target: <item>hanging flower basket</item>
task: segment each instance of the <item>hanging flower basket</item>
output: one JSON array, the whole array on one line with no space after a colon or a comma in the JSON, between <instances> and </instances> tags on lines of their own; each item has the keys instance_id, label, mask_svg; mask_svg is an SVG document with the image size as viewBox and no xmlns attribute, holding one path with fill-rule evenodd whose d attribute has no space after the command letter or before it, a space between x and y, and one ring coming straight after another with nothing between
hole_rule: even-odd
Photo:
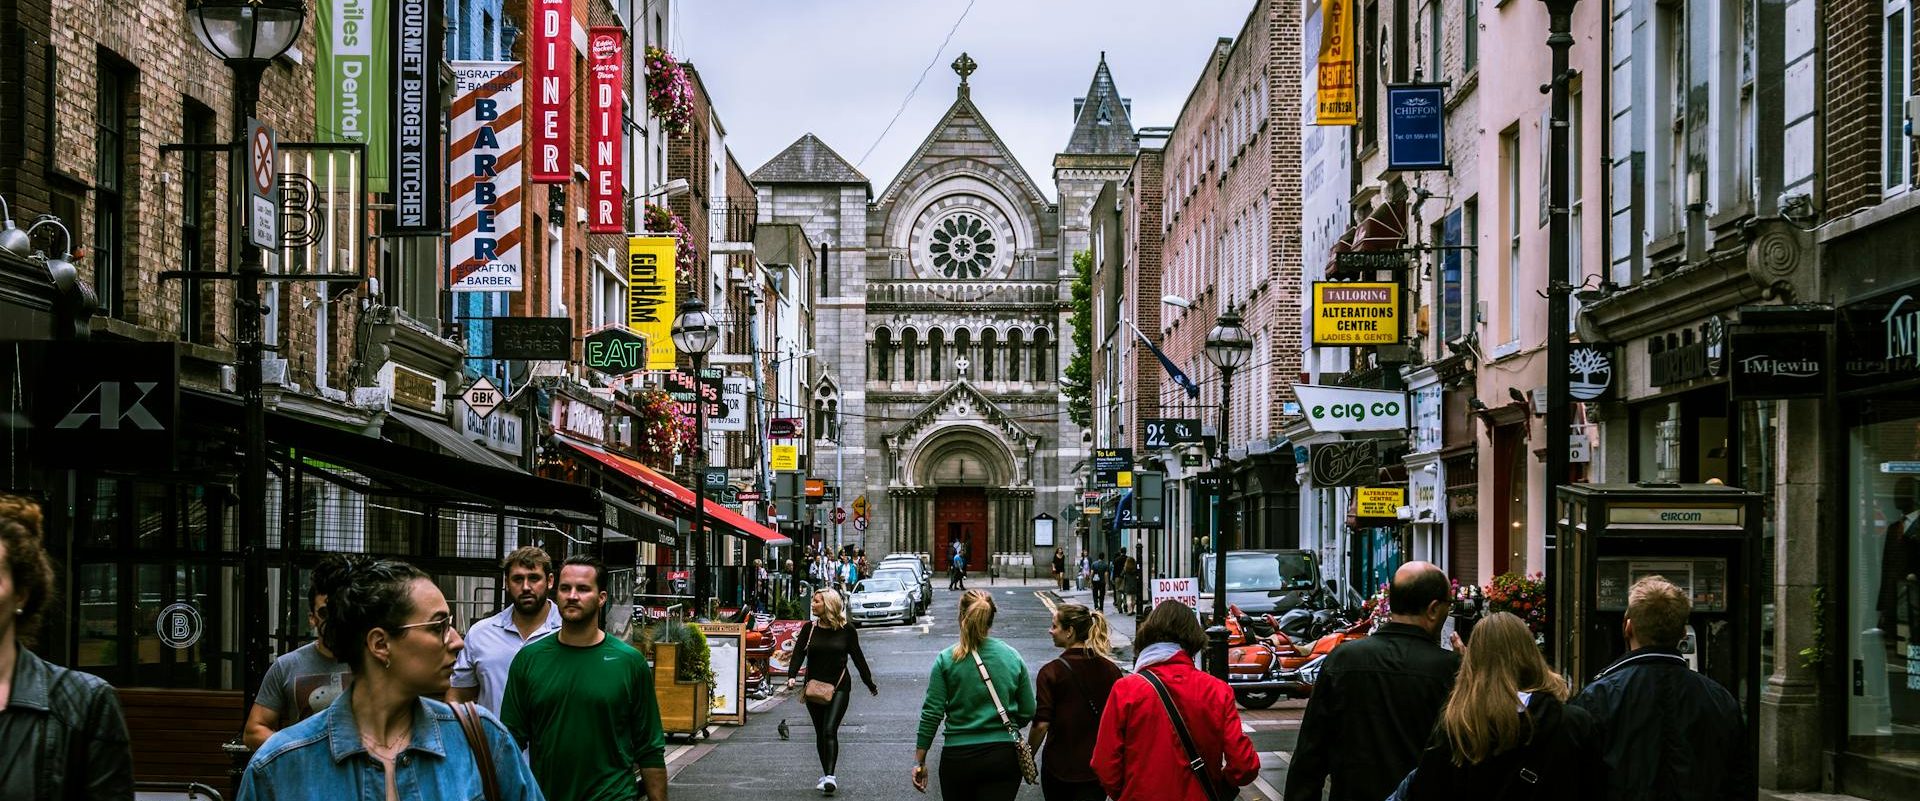
<instances>
[{"instance_id":1,"label":"hanging flower basket","mask_svg":"<svg viewBox=\"0 0 1920 801\"><path fill-rule=\"evenodd\" d=\"M683 69L671 55L657 47L648 46L645 53L646 75L646 99L650 113L661 121L663 130L670 136L683 136L691 130L694 116L693 88Z\"/></svg>"},{"instance_id":2,"label":"hanging flower basket","mask_svg":"<svg viewBox=\"0 0 1920 801\"><path fill-rule=\"evenodd\" d=\"M637 422L640 432L636 442L636 448L645 462L656 468L671 469L675 453L691 453L694 443L693 421L680 413L679 405L668 392L658 389L645 389L635 397L635 407L640 413Z\"/></svg>"},{"instance_id":3,"label":"hanging flower basket","mask_svg":"<svg viewBox=\"0 0 1920 801\"><path fill-rule=\"evenodd\" d=\"M1545 633L1548 625L1548 610L1543 574L1537 573L1525 576L1509 572L1496 577L1484 589L1487 614L1507 612L1521 618L1537 636Z\"/></svg>"},{"instance_id":4,"label":"hanging flower basket","mask_svg":"<svg viewBox=\"0 0 1920 801\"><path fill-rule=\"evenodd\" d=\"M676 261L680 270L687 270L696 262L698 255L691 241L688 228L678 215L664 207L650 203L646 205L643 223L645 231L670 235L676 238Z\"/></svg>"}]
</instances>

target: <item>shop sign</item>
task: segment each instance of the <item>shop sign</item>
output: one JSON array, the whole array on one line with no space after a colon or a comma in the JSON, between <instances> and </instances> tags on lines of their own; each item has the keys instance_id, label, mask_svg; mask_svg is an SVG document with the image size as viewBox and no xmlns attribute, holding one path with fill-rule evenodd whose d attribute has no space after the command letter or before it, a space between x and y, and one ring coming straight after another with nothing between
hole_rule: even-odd
<instances>
[{"instance_id":1,"label":"shop sign","mask_svg":"<svg viewBox=\"0 0 1920 801\"><path fill-rule=\"evenodd\" d=\"M572 26L571 0L533 0L531 12L533 27L526 55L533 94L529 101L532 137L526 157L530 166L527 180L535 183L565 183L570 181L573 160L571 152L573 92L574 48L571 40Z\"/></svg>"},{"instance_id":2,"label":"shop sign","mask_svg":"<svg viewBox=\"0 0 1920 801\"><path fill-rule=\"evenodd\" d=\"M443 57L438 21L441 4L420 0L392 0L397 6L391 16L390 70L394 86L390 107L393 175L392 182L395 207L386 232L390 233L441 234L442 228L443 161L437 87ZM372 180L381 173L370 171L369 180L371 191L382 191Z\"/></svg>"},{"instance_id":3,"label":"shop sign","mask_svg":"<svg viewBox=\"0 0 1920 801\"><path fill-rule=\"evenodd\" d=\"M612 327L599 330L587 335L583 345L583 355L585 366L612 375L623 375L638 371L645 367L647 344L645 339L623 328Z\"/></svg>"},{"instance_id":4,"label":"shop sign","mask_svg":"<svg viewBox=\"0 0 1920 801\"><path fill-rule=\"evenodd\" d=\"M1571 398L1578 401L1593 401L1606 397L1613 383L1614 359L1611 346L1592 343L1576 343L1569 347L1567 368L1569 372L1568 390Z\"/></svg>"},{"instance_id":5,"label":"shop sign","mask_svg":"<svg viewBox=\"0 0 1920 801\"><path fill-rule=\"evenodd\" d=\"M722 370L712 368L703 368L699 377L689 370L672 370L662 374L662 384L666 390L680 406L683 415L691 417L696 414L696 403L700 404L698 411L703 411L709 419L719 416L723 410L720 401L724 387Z\"/></svg>"},{"instance_id":6,"label":"shop sign","mask_svg":"<svg viewBox=\"0 0 1920 801\"><path fill-rule=\"evenodd\" d=\"M1202 438L1200 421L1196 419L1182 418L1150 418L1143 421L1143 447L1149 450L1165 449L1175 445L1201 442Z\"/></svg>"},{"instance_id":7,"label":"shop sign","mask_svg":"<svg viewBox=\"0 0 1920 801\"><path fill-rule=\"evenodd\" d=\"M1313 345L1357 346L1398 344L1401 340L1400 309L1400 284L1385 282L1314 282L1313 287Z\"/></svg>"},{"instance_id":8,"label":"shop sign","mask_svg":"<svg viewBox=\"0 0 1920 801\"><path fill-rule=\"evenodd\" d=\"M1413 409L1413 427L1412 450L1416 453L1430 453L1439 451L1443 446L1443 387L1438 384L1432 384L1414 390L1411 394Z\"/></svg>"},{"instance_id":9,"label":"shop sign","mask_svg":"<svg viewBox=\"0 0 1920 801\"><path fill-rule=\"evenodd\" d=\"M390 363L390 387L394 402L413 409L429 412L439 412L443 385L441 380L420 371L395 363Z\"/></svg>"},{"instance_id":10,"label":"shop sign","mask_svg":"<svg viewBox=\"0 0 1920 801\"><path fill-rule=\"evenodd\" d=\"M1398 516L1398 508L1406 505L1405 490L1395 487L1359 487L1354 492L1356 516L1363 518L1394 518Z\"/></svg>"},{"instance_id":11,"label":"shop sign","mask_svg":"<svg viewBox=\"0 0 1920 801\"><path fill-rule=\"evenodd\" d=\"M1315 124L1323 126L1352 126L1357 124L1358 118L1356 65L1352 15L1353 0L1320 0L1321 36L1316 66L1317 80Z\"/></svg>"},{"instance_id":12,"label":"shop sign","mask_svg":"<svg viewBox=\"0 0 1920 801\"><path fill-rule=\"evenodd\" d=\"M1908 290L1886 294L1865 302L1844 307L1841 316L1843 329L1839 342L1842 360L1841 391L1867 389L1920 376L1920 291Z\"/></svg>"},{"instance_id":13,"label":"shop sign","mask_svg":"<svg viewBox=\"0 0 1920 801\"><path fill-rule=\"evenodd\" d=\"M1730 335L1731 365L1729 380L1731 396L1733 400L1755 400L1822 397L1826 390L1828 337L1824 329L1779 331L1735 331Z\"/></svg>"},{"instance_id":14,"label":"shop sign","mask_svg":"<svg viewBox=\"0 0 1920 801\"><path fill-rule=\"evenodd\" d=\"M607 415L603 410L573 398L561 396L556 398L552 406L552 427L597 443L606 441Z\"/></svg>"},{"instance_id":15,"label":"shop sign","mask_svg":"<svg viewBox=\"0 0 1920 801\"><path fill-rule=\"evenodd\" d=\"M367 146L368 190L377 193L388 191L386 144L389 108L390 40L383 29L389 22L388 0L320 0L316 7L315 54L315 129L321 141L360 143ZM402 12L390 15L396 21L404 15L404 2Z\"/></svg>"},{"instance_id":16,"label":"shop sign","mask_svg":"<svg viewBox=\"0 0 1920 801\"><path fill-rule=\"evenodd\" d=\"M1431 462L1423 466L1409 465L1408 505L1412 508L1414 522L1438 523L1446 519L1445 495L1442 489L1438 462Z\"/></svg>"},{"instance_id":17,"label":"shop sign","mask_svg":"<svg viewBox=\"0 0 1920 801\"><path fill-rule=\"evenodd\" d=\"M1607 510L1607 523L1613 524L1660 525L1683 526L1720 525L1736 526L1741 524L1741 509L1737 507L1651 507L1610 505Z\"/></svg>"},{"instance_id":18,"label":"shop sign","mask_svg":"<svg viewBox=\"0 0 1920 801\"><path fill-rule=\"evenodd\" d=\"M518 416L509 414L491 415L483 417L469 408L463 416L464 422L464 433L469 440L476 441L489 448L517 458L522 454L523 420Z\"/></svg>"},{"instance_id":19,"label":"shop sign","mask_svg":"<svg viewBox=\"0 0 1920 801\"><path fill-rule=\"evenodd\" d=\"M776 471L793 471L798 469L798 445L774 445L769 448L771 465L770 469Z\"/></svg>"},{"instance_id":20,"label":"shop sign","mask_svg":"<svg viewBox=\"0 0 1920 801\"><path fill-rule=\"evenodd\" d=\"M709 422L710 428L715 431L732 432L746 432L750 379L742 376L728 376L723 379L723 387L716 409Z\"/></svg>"},{"instance_id":21,"label":"shop sign","mask_svg":"<svg viewBox=\"0 0 1920 801\"><path fill-rule=\"evenodd\" d=\"M1421 171L1446 169L1444 93L1447 84L1393 84L1387 87L1388 123L1387 145L1389 170Z\"/></svg>"},{"instance_id":22,"label":"shop sign","mask_svg":"<svg viewBox=\"0 0 1920 801\"><path fill-rule=\"evenodd\" d=\"M155 617L154 631L162 643L177 650L188 650L199 641L204 631L203 619L197 607L189 603L177 602L162 609Z\"/></svg>"},{"instance_id":23,"label":"shop sign","mask_svg":"<svg viewBox=\"0 0 1920 801\"><path fill-rule=\"evenodd\" d=\"M1094 456L1095 486L1105 488L1131 487L1131 472L1133 461L1133 452L1131 448L1095 449Z\"/></svg>"},{"instance_id":24,"label":"shop sign","mask_svg":"<svg viewBox=\"0 0 1920 801\"><path fill-rule=\"evenodd\" d=\"M624 112L622 100L625 64L624 30L620 26L592 27L588 35L591 64L590 82L591 98L588 148L589 172L589 197L588 232L593 233L624 233L625 227L622 199Z\"/></svg>"},{"instance_id":25,"label":"shop sign","mask_svg":"<svg viewBox=\"0 0 1920 801\"><path fill-rule=\"evenodd\" d=\"M826 484L824 479L812 478L806 478L804 486L803 495L811 503L824 500L826 493Z\"/></svg>"},{"instance_id":26,"label":"shop sign","mask_svg":"<svg viewBox=\"0 0 1920 801\"><path fill-rule=\"evenodd\" d=\"M801 421L796 418L773 418L769 420L768 439L798 439L801 426Z\"/></svg>"},{"instance_id":27,"label":"shop sign","mask_svg":"<svg viewBox=\"0 0 1920 801\"><path fill-rule=\"evenodd\" d=\"M676 242L670 236L629 237L627 276L629 285L626 323L629 330L648 342L647 369L670 370L675 367L677 354L670 334L676 309L675 264Z\"/></svg>"},{"instance_id":28,"label":"shop sign","mask_svg":"<svg viewBox=\"0 0 1920 801\"><path fill-rule=\"evenodd\" d=\"M572 320L568 317L496 317L489 320L491 358L504 360L567 361L572 360Z\"/></svg>"},{"instance_id":29,"label":"shop sign","mask_svg":"<svg viewBox=\"0 0 1920 801\"><path fill-rule=\"evenodd\" d=\"M1314 487L1363 486L1375 480L1379 469L1379 461L1376 440L1360 440L1312 446L1309 462L1309 474Z\"/></svg>"},{"instance_id":30,"label":"shop sign","mask_svg":"<svg viewBox=\"0 0 1920 801\"><path fill-rule=\"evenodd\" d=\"M503 394L495 384L486 376L481 376L463 390L460 397L468 410L484 418L490 415L504 400Z\"/></svg>"},{"instance_id":31,"label":"shop sign","mask_svg":"<svg viewBox=\"0 0 1920 801\"><path fill-rule=\"evenodd\" d=\"M1293 388L1310 426L1317 432L1372 432L1403 431L1407 426L1407 395L1401 392L1303 384L1294 384Z\"/></svg>"},{"instance_id":32,"label":"shop sign","mask_svg":"<svg viewBox=\"0 0 1920 801\"><path fill-rule=\"evenodd\" d=\"M449 202L452 234L449 290L453 291L516 292L523 288L521 203L522 193L521 125L522 75L520 62L454 61L455 99L449 114L449 185L455 188Z\"/></svg>"},{"instance_id":33,"label":"shop sign","mask_svg":"<svg viewBox=\"0 0 1920 801\"><path fill-rule=\"evenodd\" d=\"M1724 321L1719 315L1709 318L1696 329L1648 338L1648 350L1650 373L1649 382L1654 386L1663 386L1701 378L1718 377L1725 374Z\"/></svg>"},{"instance_id":34,"label":"shop sign","mask_svg":"<svg viewBox=\"0 0 1920 801\"><path fill-rule=\"evenodd\" d=\"M24 375L16 375L33 394L35 426L41 433L39 456L49 466L121 469L172 469L179 426L179 355L174 343L33 342L13 344L14 360ZM27 360L39 362L39 370L28 371Z\"/></svg>"}]
</instances>

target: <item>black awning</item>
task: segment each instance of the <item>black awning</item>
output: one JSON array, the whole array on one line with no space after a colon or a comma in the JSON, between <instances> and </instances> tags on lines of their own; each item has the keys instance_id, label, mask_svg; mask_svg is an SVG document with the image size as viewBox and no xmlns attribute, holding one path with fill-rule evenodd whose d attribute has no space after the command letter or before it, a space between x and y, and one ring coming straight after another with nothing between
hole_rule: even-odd
<instances>
[{"instance_id":1,"label":"black awning","mask_svg":"<svg viewBox=\"0 0 1920 801\"><path fill-rule=\"evenodd\" d=\"M509 461L505 457L478 443L465 439L461 434L442 422L428 417L396 408L389 413L388 421L427 438L439 446L445 454L479 464L527 476L527 471Z\"/></svg>"}]
</instances>

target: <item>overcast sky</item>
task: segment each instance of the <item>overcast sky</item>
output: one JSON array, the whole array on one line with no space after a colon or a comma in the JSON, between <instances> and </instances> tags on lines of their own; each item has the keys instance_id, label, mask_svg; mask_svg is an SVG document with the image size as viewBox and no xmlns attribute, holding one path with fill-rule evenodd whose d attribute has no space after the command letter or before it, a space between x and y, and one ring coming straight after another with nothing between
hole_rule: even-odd
<instances>
[{"instance_id":1,"label":"overcast sky","mask_svg":"<svg viewBox=\"0 0 1920 801\"><path fill-rule=\"evenodd\" d=\"M669 49L697 67L727 133L727 144L749 173L804 134L812 131L865 173L880 194L954 100L958 78L948 65L964 50L979 64L970 81L975 104L1050 198L1053 193L1051 159L1065 145L1072 130L1073 100L1086 92L1103 49L1121 96L1132 99L1134 127L1171 125L1217 38L1237 36L1253 0L977 0L942 52L939 47L967 4L965 0L675 0ZM880 135L938 50L939 59L890 131Z\"/></svg>"}]
</instances>

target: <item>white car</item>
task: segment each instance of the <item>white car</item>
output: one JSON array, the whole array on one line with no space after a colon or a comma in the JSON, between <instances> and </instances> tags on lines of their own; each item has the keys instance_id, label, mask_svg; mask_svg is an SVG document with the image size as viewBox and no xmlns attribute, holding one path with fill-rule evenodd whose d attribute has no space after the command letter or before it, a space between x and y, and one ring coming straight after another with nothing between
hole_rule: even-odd
<instances>
[{"instance_id":1,"label":"white car","mask_svg":"<svg viewBox=\"0 0 1920 801\"><path fill-rule=\"evenodd\" d=\"M870 578L861 581L856 585L847 602L849 618L855 624L890 623L894 622L909 624L915 620L915 601L903 583L897 579L879 578Z\"/></svg>"}]
</instances>

